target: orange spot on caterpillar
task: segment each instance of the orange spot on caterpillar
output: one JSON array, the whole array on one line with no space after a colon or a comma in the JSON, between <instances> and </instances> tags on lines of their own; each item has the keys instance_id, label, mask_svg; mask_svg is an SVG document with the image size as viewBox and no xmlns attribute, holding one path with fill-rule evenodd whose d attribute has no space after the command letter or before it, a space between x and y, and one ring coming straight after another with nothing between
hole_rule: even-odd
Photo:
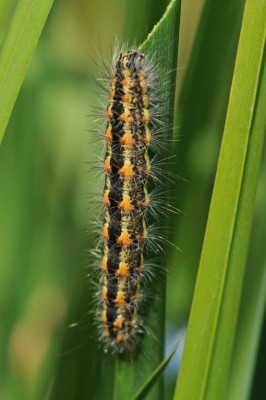
<instances>
[{"instance_id":1,"label":"orange spot on caterpillar","mask_svg":"<svg viewBox=\"0 0 266 400\"><path fill-rule=\"evenodd\" d=\"M125 145L126 148L130 148L131 147L135 144L135 140L132 136L131 132L130 131L126 131L123 136L119 139L119 142L124 145Z\"/></svg>"},{"instance_id":2,"label":"orange spot on caterpillar","mask_svg":"<svg viewBox=\"0 0 266 400\"><path fill-rule=\"evenodd\" d=\"M144 243L145 239L144 235L137 235L136 237L139 242Z\"/></svg>"},{"instance_id":3,"label":"orange spot on caterpillar","mask_svg":"<svg viewBox=\"0 0 266 400\"><path fill-rule=\"evenodd\" d=\"M119 315L113 323L113 326L114 330L117 330L121 328L123 324L123 319L122 315Z\"/></svg>"},{"instance_id":4,"label":"orange spot on caterpillar","mask_svg":"<svg viewBox=\"0 0 266 400\"><path fill-rule=\"evenodd\" d=\"M143 174L147 176L149 175L151 169L151 165L149 163L146 168L144 168L140 166L137 168L139 173L139 174Z\"/></svg>"},{"instance_id":5,"label":"orange spot on caterpillar","mask_svg":"<svg viewBox=\"0 0 266 400\"><path fill-rule=\"evenodd\" d=\"M124 262L120 262L119 265L119 267L117 271L116 270L116 275L120 278L125 278L129 276L129 268L128 264Z\"/></svg>"},{"instance_id":6,"label":"orange spot on caterpillar","mask_svg":"<svg viewBox=\"0 0 266 400\"><path fill-rule=\"evenodd\" d=\"M142 201L138 200L137 203L138 206L141 206L145 208L150 204L150 200L148 195L146 195L146 197L144 201Z\"/></svg>"},{"instance_id":7,"label":"orange spot on caterpillar","mask_svg":"<svg viewBox=\"0 0 266 400\"><path fill-rule=\"evenodd\" d=\"M147 173L149 174L151 170L151 164L148 164L146 168Z\"/></svg>"},{"instance_id":8,"label":"orange spot on caterpillar","mask_svg":"<svg viewBox=\"0 0 266 400\"><path fill-rule=\"evenodd\" d=\"M108 287L104 286L102 288L102 300L105 302L107 299L107 288Z\"/></svg>"},{"instance_id":9,"label":"orange spot on caterpillar","mask_svg":"<svg viewBox=\"0 0 266 400\"><path fill-rule=\"evenodd\" d=\"M144 203L146 207L147 206L150 204L150 199L147 193L146 195Z\"/></svg>"},{"instance_id":10,"label":"orange spot on caterpillar","mask_svg":"<svg viewBox=\"0 0 266 400\"><path fill-rule=\"evenodd\" d=\"M148 164L145 169L142 169L142 171L138 171L140 172L144 171L142 172L146 175L150 175L149 174L151 170L151 164Z\"/></svg>"},{"instance_id":11,"label":"orange spot on caterpillar","mask_svg":"<svg viewBox=\"0 0 266 400\"><path fill-rule=\"evenodd\" d=\"M129 94L125 94L124 96L123 94L122 101L125 103L131 103L131 96Z\"/></svg>"},{"instance_id":12,"label":"orange spot on caterpillar","mask_svg":"<svg viewBox=\"0 0 266 400\"><path fill-rule=\"evenodd\" d=\"M147 95L143 95L142 100L145 108L146 107L147 108L149 104L149 99Z\"/></svg>"},{"instance_id":13,"label":"orange spot on caterpillar","mask_svg":"<svg viewBox=\"0 0 266 400\"><path fill-rule=\"evenodd\" d=\"M104 337L110 337L109 331L108 328L104 327Z\"/></svg>"},{"instance_id":14,"label":"orange spot on caterpillar","mask_svg":"<svg viewBox=\"0 0 266 400\"><path fill-rule=\"evenodd\" d=\"M112 106L110 105L107 109L106 114L106 118L109 119L113 118Z\"/></svg>"},{"instance_id":15,"label":"orange spot on caterpillar","mask_svg":"<svg viewBox=\"0 0 266 400\"><path fill-rule=\"evenodd\" d=\"M124 177L126 180L130 180L131 179L135 176L135 172L133 171L133 167L130 161L126 160L124 163L124 166L118 171L120 175Z\"/></svg>"},{"instance_id":16,"label":"orange spot on caterpillar","mask_svg":"<svg viewBox=\"0 0 266 400\"><path fill-rule=\"evenodd\" d=\"M150 144L151 140L151 134L148 127L146 126L145 132L145 136L143 137L140 133L138 136L138 141L143 142L148 145Z\"/></svg>"},{"instance_id":17,"label":"orange spot on caterpillar","mask_svg":"<svg viewBox=\"0 0 266 400\"><path fill-rule=\"evenodd\" d=\"M122 343L120 342L127 341L129 337L129 336L128 334L119 334L118 336L117 334L116 341L118 343Z\"/></svg>"},{"instance_id":18,"label":"orange spot on caterpillar","mask_svg":"<svg viewBox=\"0 0 266 400\"><path fill-rule=\"evenodd\" d=\"M147 88L147 84L146 80L141 80L140 83L140 85L144 92L145 92Z\"/></svg>"},{"instance_id":19,"label":"orange spot on caterpillar","mask_svg":"<svg viewBox=\"0 0 266 400\"><path fill-rule=\"evenodd\" d=\"M126 123L133 124L134 120L133 116L130 115L126 120L128 122Z\"/></svg>"},{"instance_id":20,"label":"orange spot on caterpillar","mask_svg":"<svg viewBox=\"0 0 266 400\"><path fill-rule=\"evenodd\" d=\"M109 126L106 130L105 138L107 142L113 141L111 140L113 139L111 126Z\"/></svg>"},{"instance_id":21,"label":"orange spot on caterpillar","mask_svg":"<svg viewBox=\"0 0 266 400\"><path fill-rule=\"evenodd\" d=\"M148 232L146 228L144 226L143 233L142 235L136 235L137 240L141 241L139 242L144 242L148 235Z\"/></svg>"},{"instance_id":22,"label":"orange spot on caterpillar","mask_svg":"<svg viewBox=\"0 0 266 400\"><path fill-rule=\"evenodd\" d=\"M136 82L135 81L131 81L130 84L130 88L135 88L136 86Z\"/></svg>"},{"instance_id":23,"label":"orange spot on caterpillar","mask_svg":"<svg viewBox=\"0 0 266 400\"><path fill-rule=\"evenodd\" d=\"M131 245L132 244L132 240L131 240L127 231L125 230L124 230L117 239L117 243L123 245L121 246L127 247Z\"/></svg>"},{"instance_id":24,"label":"orange spot on caterpillar","mask_svg":"<svg viewBox=\"0 0 266 400\"><path fill-rule=\"evenodd\" d=\"M108 262L107 257L103 257L102 260L102 269L105 273L106 272L108 271L107 266L107 260Z\"/></svg>"},{"instance_id":25,"label":"orange spot on caterpillar","mask_svg":"<svg viewBox=\"0 0 266 400\"><path fill-rule=\"evenodd\" d=\"M145 78L146 76L145 72L141 71L138 73L138 77L141 79Z\"/></svg>"},{"instance_id":26,"label":"orange spot on caterpillar","mask_svg":"<svg viewBox=\"0 0 266 400\"><path fill-rule=\"evenodd\" d=\"M126 80L122 80L121 83L123 87L125 87L129 85L129 84L128 80L124 79Z\"/></svg>"},{"instance_id":27,"label":"orange spot on caterpillar","mask_svg":"<svg viewBox=\"0 0 266 400\"><path fill-rule=\"evenodd\" d=\"M127 69L125 69L124 71L123 69L123 74L125 78L129 78L131 76L131 72Z\"/></svg>"},{"instance_id":28,"label":"orange spot on caterpillar","mask_svg":"<svg viewBox=\"0 0 266 400\"><path fill-rule=\"evenodd\" d=\"M109 240L108 225L106 222L103 226L103 232L102 230L103 239L105 240Z\"/></svg>"},{"instance_id":29,"label":"orange spot on caterpillar","mask_svg":"<svg viewBox=\"0 0 266 400\"><path fill-rule=\"evenodd\" d=\"M127 120L128 116L129 118L130 112L128 108L125 108L124 111L119 117L120 120L123 121Z\"/></svg>"},{"instance_id":30,"label":"orange spot on caterpillar","mask_svg":"<svg viewBox=\"0 0 266 400\"><path fill-rule=\"evenodd\" d=\"M103 324L107 325L108 322L107 317L107 311L104 309L102 313L102 320Z\"/></svg>"},{"instance_id":31,"label":"orange spot on caterpillar","mask_svg":"<svg viewBox=\"0 0 266 400\"><path fill-rule=\"evenodd\" d=\"M114 301L117 305L119 307L125 307L126 303L124 299L124 292L122 291L118 291L117 294L116 299Z\"/></svg>"},{"instance_id":32,"label":"orange spot on caterpillar","mask_svg":"<svg viewBox=\"0 0 266 400\"><path fill-rule=\"evenodd\" d=\"M125 213L129 213L134 210L134 206L131 204L130 200L130 196L128 195L124 195L123 200L119 203L118 208L123 210Z\"/></svg>"},{"instance_id":33,"label":"orange spot on caterpillar","mask_svg":"<svg viewBox=\"0 0 266 400\"><path fill-rule=\"evenodd\" d=\"M104 168L107 173L110 173L111 171L111 156L107 156L105 160L105 168Z\"/></svg>"},{"instance_id":34,"label":"orange spot on caterpillar","mask_svg":"<svg viewBox=\"0 0 266 400\"><path fill-rule=\"evenodd\" d=\"M107 189L104 191L103 198L103 202L105 206L109 206L110 205L110 201L108 195L109 197L109 192L111 191Z\"/></svg>"},{"instance_id":35,"label":"orange spot on caterpillar","mask_svg":"<svg viewBox=\"0 0 266 400\"><path fill-rule=\"evenodd\" d=\"M115 86L116 81L117 83L117 78L115 77L113 77L110 82L111 84L111 86Z\"/></svg>"},{"instance_id":36,"label":"orange spot on caterpillar","mask_svg":"<svg viewBox=\"0 0 266 400\"><path fill-rule=\"evenodd\" d=\"M149 144L151 140L151 135L148 129L146 131L146 135L144 139L144 142L147 144Z\"/></svg>"},{"instance_id":37,"label":"orange spot on caterpillar","mask_svg":"<svg viewBox=\"0 0 266 400\"><path fill-rule=\"evenodd\" d=\"M143 114L142 118L144 122L148 122L150 119L150 114L148 110L146 109L143 110Z\"/></svg>"},{"instance_id":38,"label":"orange spot on caterpillar","mask_svg":"<svg viewBox=\"0 0 266 400\"><path fill-rule=\"evenodd\" d=\"M110 100L113 100L115 96L115 91L113 88L110 92L109 96Z\"/></svg>"}]
</instances>

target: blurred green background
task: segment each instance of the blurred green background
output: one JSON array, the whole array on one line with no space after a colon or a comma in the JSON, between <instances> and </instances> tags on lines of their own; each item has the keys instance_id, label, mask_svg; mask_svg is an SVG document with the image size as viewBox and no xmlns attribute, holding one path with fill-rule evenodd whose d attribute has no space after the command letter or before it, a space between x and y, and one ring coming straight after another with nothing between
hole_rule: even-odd
<instances>
[{"instance_id":1,"label":"blurred green background","mask_svg":"<svg viewBox=\"0 0 266 400\"><path fill-rule=\"evenodd\" d=\"M104 56L113 45L116 37L121 43L140 44L164 11L168 1L142 0L127 1L123 0L60 0L55 3L40 40L21 90L0 150L0 322L0 372L1 378L0 397L14 399L43 398L46 394L55 399L96 399L107 398L112 378L109 373L112 357L103 354L99 348L92 316L91 293L94 289L87 278L91 257L88 251L91 247L90 223L95 216L95 209L90 207L90 190L98 181L95 172L87 163L95 159L96 147L89 142L91 121L86 115L95 98L89 77L92 70L90 54L95 54L95 45ZM184 0L182 5L177 84L176 123L174 149L175 158L173 169L182 178L176 181L173 204L183 212L171 221L171 240L181 251L169 248L167 299L167 351L184 333L191 303L225 117L244 2L243 0L232 0L223 5L221 1ZM167 376L166 398L171 398L177 368L174 363ZM16 1L5 2L7 11L0 37L2 39ZM264 242L255 230L252 240L261 244L254 251L265 261ZM262 204L266 193L262 182L258 200L257 215L262 211L265 220L265 210ZM261 379L255 385L258 394Z\"/></svg>"}]
</instances>

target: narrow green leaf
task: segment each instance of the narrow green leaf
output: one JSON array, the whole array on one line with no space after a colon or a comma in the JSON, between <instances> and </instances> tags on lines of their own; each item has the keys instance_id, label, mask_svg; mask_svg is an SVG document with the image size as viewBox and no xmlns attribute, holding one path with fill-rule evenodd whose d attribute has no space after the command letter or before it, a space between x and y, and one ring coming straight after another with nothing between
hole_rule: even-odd
<instances>
[{"instance_id":1,"label":"narrow green leaf","mask_svg":"<svg viewBox=\"0 0 266 400\"><path fill-rule=\"evenodd\" d=\"M233 360L231 365L227 399L232 400L248 400L250 397L250 393L253 375L259 343L264 314L266 298L266 255L262 250L265 244L266 230L266 215L265 211L266 197L265 178L266 180L265 165L263 166L257 198L258 206L253 225L253 229L251 239L251 247L243 289L238 326L237 325L236 339ZM264 67L256 112L252 132L252 136L257 129L262 134L266 124L266 64L264 59ZM253 146L254 161L250 168L254 169L259 167L259 156L262 150L259 146L259 140Z\"/></svg>"},{"instance_id":2,"label":"narrow green leaf","mask_svg":"<svg viewBox=\"0 0 266 400\"><path fill-rule=\"evenodd\" d=\"M15 0L2 0L0 3L0 44L2 40L3 31L6 24L11 13L13 8L14 8L14 4Z\"/></svg>"},{"instance_id":3,"label":"narrow green leaf","mask_svg":"<svg viewBox=\"0 0 266 400\"><path fill-rule=\"evenodd\" d=\"M243 278L252 221L255 196L265 128L262 121L257 130L255 122L258 105L258 97L266 28L266 3L258 0L247 0L243 20L225 127L211 204L202 252L199 271L192 306L184 352L175 395L175 399L205 399L223 399L227 388L228 375L236 326Z\"/></svg>"},{"instance_id":4,"label":"narrow green leaf","mask_svg":"<svg viewBox=\"0 0 266 400\"><path fill-rule=\"evenodd\" d=\"M171 250L168 267L171 272L168 279L168 316L176 320L176 327L182 325L189 315L198 268L207 220L213 185L230 92L240 31L244 8L244 0L232 0L223 3L219 0L205 0L193 45L191 55L188 62L183 59L181 50L179 63L181 68L177 81L180 81L180 75L185 74L176 109L176 122L178 139L175 143L175 172L188 181L179 181L171 195L174 200L173 205L183 211L185 215L175 215L175 221L171 220L175 227L175 232L172 239L182 251L177 253ZM186 37L190 35L190 25L184 27L185 13L184 9L183 33L179 43L187 41ZM186 2L187 13L191 13L191 6Z\"/></svg>"},{"instance_id":5,"label":"narrow green leaf","mask_svg":"<svg viewBox=\"0 0 266 400\"><path fill-rule=\"evenodd\" d=\"M138 43L144 41L148 33L153 29L154 24L158 22L165 11L169 0L161 0L157 1L151 0L134 0L134 8L131 2L125 2L125 8L126 6L124 17L123 41L127 43ZM137 22L138 29L136 29L136 20Z\"/></svg>"},{"instance_id":6,"label":"narrow green leaf","mask_svg":"<svg viewBox=\"0 0 266 400\"><path fill-rule=\"evenodd\" d=\"M13 15L8 31L1 48L0 57L0 107L1 111L0 116L0 144L1 142L12 111L14 105L29 64L48 15L54 0L20 0Z\"/></svg>"},{"instance_id":7,"label":"narrow green leaf","mask_svg":"<svg viewBox=\"0 0 266 400\"><path fill-rule=\"evenodd\" d=\"M165 292L165 264L166 262L165 257L161 261L161 268L160 279L155 280L149 289L153 296L149 310L146 333L141 341L141 349L134 359L132 363L120 358L116 360L114 387L114 399L117 400L131 398L153 372L163 359L164 347ZM164 134L164 141L163 147L170 150L172 143L171 139L172 135L173 116L177 58L178 40L180 9L180 0L172 0L167 8L165 13L141 47L142 51L149 56L158 69L159 83L162 87L158 101L163 107L160 111L162 121L167 128ZM162 399L162 382L158 381L146 398L151 400ZM169 157L169 151L166 155L162 152L160 155L161 159ZM166 171L166 175L168 166L164 165ZM164 180L163 185L167 184Z\"/></svg>"},{"instance_id":8,"label":"narrow green leaf","mask_svg":"<svg viewBox=\"0 0 266 400\"><path fill-rule=\"evenodd\" d=\"M145 399L150 390L153 386L154 384L164 371L167 366L175 353L179 346L179 341L174 347L170 353L161 363L156 369L149 377L145 383L139 390L132 400L141 400Z\"/></svg>"}]
</instances>

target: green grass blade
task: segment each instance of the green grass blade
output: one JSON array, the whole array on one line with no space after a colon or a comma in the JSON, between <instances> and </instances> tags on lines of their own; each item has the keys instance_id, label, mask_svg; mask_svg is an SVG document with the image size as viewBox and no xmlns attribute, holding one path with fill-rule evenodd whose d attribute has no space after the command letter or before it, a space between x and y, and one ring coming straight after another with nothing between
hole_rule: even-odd
<instances>
[{"instance_id":1,"label":"green grass blade","mask_svg":"<svg viewBox=\"0 0 266 400\"><path fill-rule=\"evenodd\" d=\"M231 0L222 4L220 0L205 0L195 38L191 55L188 62L181 57L186 45L181 49L179 62L181 69L178 78L185 72L184 80L178 101L176 112L177 140L175 144L175 169L178 175L185 179L179 181L175 191L171 195L174 199L173 205L185 214L176 215L174 242L182 251L178 253L171 251L168 267L170 271L167 288L168 292L168 315L172 321L176 320L176 327L183 326L189 315L198 268L211 197L213 185L230 91L244 7L244 0ZM184 11L183 16L183 30L180 43L184 43L190 31L189 25L185 28L186 15ZM188 8L187 15L191 14L191 7L188 2L183 8Z\"/></svg>"},{"instance_id":2,"label":"green grass blade","mask_svg":"<svg viewBox=\"0 0 266 400\"><path fill-rule=\"evenodd\" d=\"M122 359L117 359L115 373L116 377L114 381L114 399L118 400L122 399L131 398L158 366L163 359L164 328L165 308L165 277L163 273L165 260L162 260L162 275L160 272L160 277L150 290L153 295L152 305L149 309L149 317L147 323L148 329L141 343L142 350L132 364ZM158 68L158 75L163 88L160 94L160 99L163 105L162 115L162 119L167 127L171 127L173 123L173 115L176 71L178 40L180 9L180 0L172 0L165 13L141 47L144 52L149 55ZM162 385L159 381L152 389L147 398L151 400L162 399ZM166 149L170 149L171 143L172 130L169 128L164 137ZM162 160L166 155L160 154Z\"/></svg>"},{"instance_id":3,"label":"green grass blade","mask_svg":"<svg viewBox=\"0 0 266 400\"><path fill-rule=\"evenodd\" d=\"M257 94L259 86L266 27L266 3L256 0L248 0L246 3L241 32L224 133L211 204L200 263L200 267L192 306L188 330L179 378L174 399L222 399L226 391L228 375L236 324L253 213L254 202L265 127L260 122L260 128L256 129L254 119L258 110ZM260 150L254 153L254 147Z\"/></svg>"},{"instance_id":4,"label":"green grass blade","mask_svg":"<svg viewBox=\"0 0 266 400\"><path fill-rule=\"evenodd\" d=\"M9 10L9 6L10 2L9 0L3 0L0 4L0 28L2 28L2 26L7 16Z\"/></svg>"},{"instance_id":5,"label":"green grass blade","mask_svg":"<svg viewBox=\"0 0 266 400\"><path fill-rule=\"evenodd\" d=\"M4 33L4 29L10 17L14 7L15 0L2 0L0 4L0 43L1 45L3 35Z\"/></svg>"},{"instance_id":6,"label":"green grass blade","mask_svg":"<svg viewBox=\"0 0 266 400\"><path fill-rule=\"evenodd\" d=\"M164 371L167 366L175 353L179 346L179 342L178 342L170 353L161 363L156 369L149 377L147 381L145 383L134 396L132 400L144 400L152 387Z\"/></svg>"},{"instance_id":7,"label":"green grass blade","mask_svg":"<svg viewBox=\"0 0 266 400\"><path fill-rule=\"evenodd\" d=\"M20 88L24 78L35 48L54 0L22 0L19 1L10 24L8 31L3 43L0 54L0 107L1 111L0 116L0 144L1 142Z\"/></svg>"},{"instance_id":8,"label":"green grass blade","mask_svg":"<svg viewBox=\"0 0 266 400\"><path fill-rule=\"evenodd\" d=\"M153 29L154 24L158 22L164 13L168 3L169 3L169 0L161 0L157 1L151 0L134 0L134 6L133 8L131 2L126 2L125 5L126 6L124 23L123 36L122 34L123 40L127 43L139 43L146 39L147 33ZM136 29L136 21L138 21L138 29Z\"/></svg>"},{"instance_id":9,"label":"green grass blade","mask_svg":"<svg viewBox=\"0 0 266 400\"><path fill-rule=\"evenodd\" d=\"M266 215L265 211L266 197L265 181L266 177L264 164L261 176L258 191L257 200L258 206L253 225L253 229L251 237L251 248L244 283L238 324L237 328L234 354L230 374L230 378L227 398L231 400L249 400L253 375L259 343L263 320L266 301L266 256L262 249L264 248L266 233ZM264 60L264 67L253 130L252 134L258 129L261 133L266 125L266 65ZM258 147L258 140L253 146L254 160L257 153L257 164L259 163L259 155L262 149ZM256 166L254 161L253 168L259 168Z\"/></svg>"}]
</instances>

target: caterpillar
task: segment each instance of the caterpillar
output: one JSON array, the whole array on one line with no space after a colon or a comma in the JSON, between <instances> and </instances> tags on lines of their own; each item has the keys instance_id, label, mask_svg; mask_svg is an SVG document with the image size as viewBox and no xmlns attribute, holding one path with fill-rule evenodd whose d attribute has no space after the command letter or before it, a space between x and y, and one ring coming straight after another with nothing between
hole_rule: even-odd
<instances>
[{"instance_id":1,"label":"caterpillar","mask_svg":"<svg viewBox=\"0 0 266 400\"><path fill-rule=\"evenodd\" d=\"M139 309L142 297L142 284L147 273L145 266L144 249L149 237L146 221L147 210L151 207L147 184L152 174L152 165L149 155L149 149L153 139L153 119L156 115L153 103L155 74L154 68L143 53L134 48L117 52L113 58L111 75L109 85L109 101L106 108L105 145L104 167L105 179L103 194L103 202L104 212L102 228L102 252L100 286L99 295L100 301L98 315L100 330L100 335L106 349L111 348L120 353L132 350L143 330L143 321L139 314Z\"/></svg>"}]
</instances>

